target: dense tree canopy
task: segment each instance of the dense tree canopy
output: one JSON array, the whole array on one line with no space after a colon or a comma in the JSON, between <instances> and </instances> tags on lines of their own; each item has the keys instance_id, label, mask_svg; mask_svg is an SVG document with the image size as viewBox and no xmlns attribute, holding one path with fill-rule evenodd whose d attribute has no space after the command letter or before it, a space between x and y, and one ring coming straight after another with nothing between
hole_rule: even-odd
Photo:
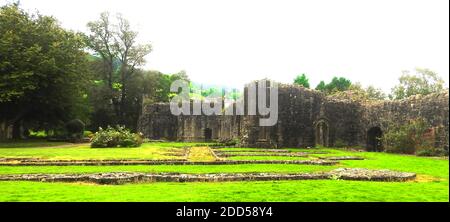
<instances>
[{"instance_id":1,"label":"dense tree canopy","mask_svg":"<svg viewBox=\"0 0 450 222\"><path fill-rule=\"evenodd\" d=\"M89 78L89 73L86 66L87 58L84 48L83 38L78 34L62 29L54 18L37 14L29 14L21 10L16 4L3 6L0 10L0 121L9 125L17 126L22 122L33 123L34 127L45 128L52 127L72 118L79 117L85 117L86 94L85 85Z\"/></svg>"}]
</instances>

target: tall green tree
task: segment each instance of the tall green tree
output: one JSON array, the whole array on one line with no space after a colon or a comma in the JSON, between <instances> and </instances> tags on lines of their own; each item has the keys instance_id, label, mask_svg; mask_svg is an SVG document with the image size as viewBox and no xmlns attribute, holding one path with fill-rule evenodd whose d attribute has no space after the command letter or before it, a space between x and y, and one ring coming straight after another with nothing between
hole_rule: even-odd
<instances>
[{"instance_id":1,"label":"tall green tree","mask_svg":"<svg viewBox=\"0 0 450 222\"><path fill-rule=\"evenodd\" d=\"M413 74L409 71L403 71L402 75L399 79L399 84L393 88L391 93L390 98L395 99L403 99L409 97L413 95L426 95L442 91L444 88L444 80L435 72L431 70L427 69L419 68L415 68L415 74Z\"/></svg>"},{"instance_id":2,"label":"tall green tree","mask_svg":"<svg viewBox=\"0 0 450 222\"><path fill-rule=\"evenodd\" d=\"M89 79L89 74L86 64L86 54L83 50L85 46L81 35L61 28L54 18L38 14L29 14L23 10L16 4L11 4L0 7L0 121L4 129L0 131L5 132L5 127L14 126L14 136L18 137L24 123L32 123L40 127L50 128L59 125L63 122L75 117L79 118L82 113L86 104L86 91L85 86Z\"/></svg>"},{"instance_id":3,"label":"tall green tree","mask_svg":"<svg viewBox=\"0 0 450 222\"><path fill-rule=\"evenodd\" d=\"M105 94L109 96L108 100L111 101L111 106L118 124L127 125L126 118L126 114L127 106L134 98L128 94L133 90L130 85L138 70L139 67L145 64L145 57L150 53L152 49L150 44L139 44L137 41L138 33L132 30L129 21L119 14L113 18L109 13L106 12L101 14L99 20L88 23L89 33L86 39L90 49L93 50L100 59L100 71L102 78Z\"/></svg>"},{"instance_id":4,"label":"tall green tree","mask_svg":"<svg viewBox=\"0 0 450 222\"><path fill-rule=\"evenodd\" d=\"M301 74L303 75L298 75L294 80L294 84L296 84L302 86L306 88L310 88L310 85L309 80L306 75L307 74Z\"/></svg>"}]
</instances>

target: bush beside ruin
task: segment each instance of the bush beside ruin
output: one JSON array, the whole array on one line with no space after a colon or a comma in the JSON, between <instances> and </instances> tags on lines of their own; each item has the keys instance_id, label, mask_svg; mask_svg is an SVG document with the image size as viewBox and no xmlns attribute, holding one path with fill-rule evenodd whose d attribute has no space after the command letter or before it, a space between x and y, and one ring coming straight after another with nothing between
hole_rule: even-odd
<instances>
[{"instance_id":1,"label":"bush beside ruin","mask_svg":"<svg viewBox=\"0 0 450 222\"><path fill-rule=\"evenodd\" d=\"M98 132L93 135L91 146L93 148L106 148L127 147L140 147L143 142L143 139L141 135L135 133L131 133L127 128L120 126L116 127L109 127L105 129L100 128Z\"/></svg>"}]
</instances>

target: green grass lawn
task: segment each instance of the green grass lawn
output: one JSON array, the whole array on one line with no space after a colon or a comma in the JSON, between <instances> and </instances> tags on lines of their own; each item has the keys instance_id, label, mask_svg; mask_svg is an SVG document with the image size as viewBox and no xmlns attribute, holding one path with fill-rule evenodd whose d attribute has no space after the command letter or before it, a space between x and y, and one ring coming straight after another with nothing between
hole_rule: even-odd
<instances>
[{"instance_id":1,"label":"green grass lawn","mask_svg":"<svg viewBox=\"0 0 450 222\"><path fill-rule=\"evenodd\" d=\"M71 183L9 182L0 182L0 201L158 201L236 201L240 202L257 201L272 201L303 202L318 201L322 202L349 201L367 202L376 201L438 201L445 202L449 201L449 164L448 159L442 159L383 153L355 152L338 149L322 149L288 149L295 152L327 151L327 154L311 154L310 158L333 156L361 156L367 160L356 160L340 161L340 165L332 166L318 166L283 164L214 165L208 166L199 165L177 166L56 166L0 166L0 174L70 173L133 172L143 172L156 173L160 172L199 173L245 173L262 172L293 173L327 171L343 167L377 169L386 169L417 173L418 180L404 183L396 182L364 182L333 180L299 181L251 182L197 183L163 183L129 184L117 186ZM65 144L37 144L33 143L11 144L0 143L0 157L36 157L48 159L156 159L181 158L167 155L171 152L181 151L183 147L200 145L193 143L146 143L141 148L115 149L92 149L86 146L80 146L58 147ZM228 159L242 160L247 159L274 160L309 159L300 157L249 157L237 156ZM204 156L210 158L204 150L198 150L198 158ZM229 149L247 151L254 148L237 149L233 148L226 148L221 150Z\"/></svg>"},{"instance_id":2,"label":"green grass lawn","mask_svg":"<svg viewBox=\"0 0 450 222\"><path fill-rule=\"evenodd\" d=\"M89 147L89 145L75 145L67 147L53 147L37 148L37 146L31 147L26 144L20 148L18 146L15 148L4 147L2 143L0 143L0 157L15 158L38 158L54 160L103 160L107 159L111 160L120 159L136 159L140 160L144 159L149 160L172 159L180 159L184 157L170 156L170 152L183 152L182 147L190 144L174 143L147 143L138 148L102 148L94 149Z\"/></svg>"},{"instance_id":3,"label":"green grass lawn","mask_svg":"<svg viewBox=\"0 0 450 222\"><path fill-rule=\"evenodd\" d=\"M448 180L449 176L449 159L439 159L427 157L423 157L385 153L361 152L354 152L335 149L323 149L323 151L327 151L331 154L311 154L311 156L355 156L364 157L366 160L356 160L340 161L342 167L356 168L379 169L386 169L400 171L409 172L443 178Z\"/></svg>"},{"instance_id":4,"label":"green grass lawn","mask_svg":"<svg viewBox=\"0 0 450 222\"><path fill-rule=\"evenodd\" d=\"M62 167L58 166L41 166L37 167L33 166L0 166L0 174L22 174L25 172L29 174L47 173L51 174L66 173L71 173L75 174L88 173L119 172L134 172L157 173L173 173L175 172L193 174L222 173L258 173L262 172L281 173L296 173L326 171L335 170L335 166L300 165L284 164L246 164L244 165L213 165L209 166L197 165L184 165L180 166L166 165L161 165L143 166L139 165L135 166L66 166Z\"/></svg>"},{"instance_id":5,"label":"green grass lawn","mask_svg":"<svg viewBox=\"0 0 450 222\"><path fill-rule=\"evenodd\" d=\"M405 202L424 201L437 201L444 202L448 201L448 182L438 182L420 183L416 182L398 183L372 182L339 181L293 181L271 182L238 182L216 183L164 183L142 184L132 184L117 186L107 186L83 184L50 183L28 182L0 182L0 201L75 201L79 202L86 201L127 201L160 202L175 201L179 202L194 201L215 201L220 202L224 201L243 202L279 202L283 201L290 202L333 202L356 201L360 202L381 201L401 201Z\"/></svg>"},{"instance_id":6,"label":"green grass lawn","mask_svg":"<svg viewBox=\"0 0 450 222\"><path fill-rule=\"evenodd\" d=\"M61 142L50 142L43 140L17 140L19 141L14 141L0 142L0 149L7 148L33 148L52 147L64 145L70 145L69 143Z\"/></svg>"},{"instance_id":7,"label":"green grass lawn","mask_svg":"<svg viewBox=\"0 0 450 222\"><path fill-rule=\"evenodd\" d=\"M312 158L301 157L280 156L235 156L231 157L227 157L226 159L231 160L308 160Z\"/></svg>"}]
</instances>

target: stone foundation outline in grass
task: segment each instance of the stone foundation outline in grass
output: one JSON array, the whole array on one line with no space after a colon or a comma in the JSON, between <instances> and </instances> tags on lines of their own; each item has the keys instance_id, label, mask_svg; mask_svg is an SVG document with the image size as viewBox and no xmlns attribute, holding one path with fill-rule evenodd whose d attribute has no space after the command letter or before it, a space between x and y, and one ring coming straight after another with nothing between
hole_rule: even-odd
<instances>
[{"instance_id":1,"label":"stone foundation outline in grass","mask_svg":"<svg viewBox=\"0 0 450 222\"><path fill-rule=\"evenodd\" d=\"M29 160L23 161L17 160L13 161L11 158L9 162L0 162L0 166L101 166L128 165L229 165L252 164L288 164L311 165L335 165L339 163L337 161L323 160L223 160L219 159L215 161L205 162L201 161L195 162L196 161L176 160L37 160Z\"/></svg>"},{"instance_id":2,"label":"stone foundation outline in grass","mask_svg":"<svg viewBox=\"0 0 450 222\"><path fill-rule=\"evenodd\" d=\"M215 151L215 154L219 157L227 157L246 156L276 156L295 157L308 157L308 154L306 153L266 153L258 152L248 153L244 152L240 153L233 153L219 152Z\"/></svg>"},{"instance_id":3,"label":"stone foundation outline in grass","mask_svg":"<svg viewBox=\"0 0 450 222\"><path fill-rule=\"evenodd\" d=\"M374 170L351 168L341 168L329 172L288 174L265 173L225 174L189 174L167 173L152 174L144 173L108 173L86 174L33 174L11 175L0 175L0 181L28 181L51 182L83 182L101 184L118 185L128 183L171 182L217 182L252 181L269 181L292 180L321 180L332 179L347 180L364 181L397 182L403 182L415 179L417 174L411 173L406 173L387 170Z\"/></svg>"},{"instance_id":4,"label":"stone foundation outline in grass","mask_svg":"<svg viewBox=\"0 0 450 222\"><path fill-rule=\"evenodd\" d=\"M338 156L334 157L318 157L319 159L328 160L336 161L345 160L364 160L366 159L362 157L352 156Z\"/></svg>"}]
</instances>

